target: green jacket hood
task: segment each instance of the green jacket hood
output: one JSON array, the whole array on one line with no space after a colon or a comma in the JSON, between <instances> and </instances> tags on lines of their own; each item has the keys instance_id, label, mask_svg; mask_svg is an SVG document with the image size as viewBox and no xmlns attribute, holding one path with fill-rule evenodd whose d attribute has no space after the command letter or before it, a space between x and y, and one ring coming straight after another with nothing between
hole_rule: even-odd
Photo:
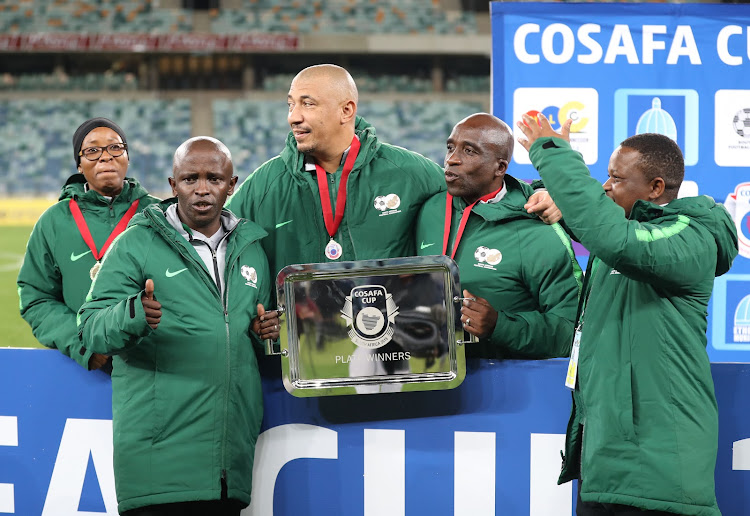
<instances>
[{"instance_id":1,"label":"green jacket hood","mask_svg":"<svg viewBox=\"0 0 750 516\"><path fill-rule=\"evenodd\" d=\"M91 190L85 192L85 185L87 182L84 175L79 172L70 176L62 188L58 200L75 199L93 200L101 197L98 193ZM120 195L124 193L130 196L131 200L140 199L149 195L147 191L140 184L137 179L125 177L123 189Z\"/></svg>"},{"instance_id":2,"label":"green jacket hood","mask_svg":"<svg viewBox=\"0 0 750 516\"><path fill-rule=\"evenodd\" d=\"M377 140L375 128L370 124L361 116L356 116L355 127L355 133L360 140L360 149L359 154L355 163L354 170L361 168L370 162L374 157L381 143ZM290 131L287 137L285 147L279 156L284 162L296 181L304 184L303 171L304 154L298 151L296 141L292 132Z\"/></svg>"},{"instance_id":3,"label":"green jacket hood","mask_svg":"<svg viewBox=\"0 0 750 516\"><path fill-rule=\"evenodd\" d=\"M638 201L634 204L630 218L644 222L665 216L687 216L706 227L713 236L717 246L717 263L715 273L717 277L726 273L731 267L734 259L738 253L738 238L735 224L730 215L723 205L715 202L713 198L705 195L694 197L687 197L674 200L662 207L645 201Z\"/></svg>"},{"instance_id":4,"label":"green jacket hood","mask_svg":"<svg viewBox=\"0 0 750 516\"><path fill-rule=\"evenodd\" d=\"M151 205L133 217L129 226L139 225L155 229L164 235L177 235L177 233L167 220L165 213L168 207L177 203L177 197L166 199L162 202ZM250 242L258 241L267 235L267 232L254 222L236 217L231 211L225 208L221 213L222 218L227 217L230 221L229 226L234 228L238 235Z\"/></svg>"}]
</instances>

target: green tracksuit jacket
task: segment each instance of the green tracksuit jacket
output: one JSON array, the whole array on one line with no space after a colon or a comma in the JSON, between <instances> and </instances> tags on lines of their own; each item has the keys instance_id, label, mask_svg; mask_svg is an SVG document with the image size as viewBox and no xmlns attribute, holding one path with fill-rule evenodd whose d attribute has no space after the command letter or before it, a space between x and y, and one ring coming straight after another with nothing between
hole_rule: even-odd
<instances>
[{"instance_id":1,"label":"green tracksuit jacket","mask_svg":"<svg viewBox=\"0 0 750 516\"><path fill-rule=\"evenodd\" d=\"M523 206L533 191L531 187L506 174L505 179L507 193L498 203L479 203L473 207L454 259L459 267L462 288L489 301L498 312L497 323L491 336L466 347L467 356L486 358L544 358L569 356L582 273L574 255L569 238L559 225L547 226L535 215L528 214ZM420 255L436 254L442 250L445 218L446 193L439 193L425 204L417 225L417 239ZM452 226L448 246L448 255L452 250L463 210L468 205L460 198L453 198Z\"/></svg>"},{"instance_id":2,"label":"green tracksuit jacket","mask_svg":"<svg viewBox=\"0 0 750 516\"><path fill-rule=\"evenodd\" d=\"M343 219L334 239L344 247L340 261L389 258L415 255L414 226L420 208L427 199L445 188L442 169L435 163L416 153L378 141L374 128L358 116L355 131L361 142L359 154L347 182L347 200ZM272 273L276 273L289 264L329 262L323 251L330 239L326 230L315 172L305 172L303 154L298 151L291 131L281 154L262 165L242 184L228 202L226 206L239 216L253 220L269 233L261 242L270 262ZM341 173L341 169L330 176L328 184L331 202L335 207Z\"/></svg>"},{"instance_id":3,"label":"green tracksuit jacket","mask_svg":"<svg viewBox=\"0 0 750 516\"><path fill-rule=\"evenodd\" d=\"M84 301L91 283L90 270L96 261L77 227L70 210L69 200L75 198L90 230L97 249L101 248L121 218L134 200L139 199L139 211L159 201L145 192L136 179L126 178L122 192L110 202L94 190L84 191L85 179L82 174L75 174L67 180L57 203L44 212L34 227L27 245L26 254L17 280L21 316L30 324L33 334L40 343L51 348L57 348L87 369L92 352L83 348L78 337L76 322L76 313Z\"/></svg>"},{"instance_id":4,"label":"green tracksuit jacket","mask_svg":"<svg viewBox=\"0 0 750 516\"><path fill-rule=\"evenodd\" d=\"M78 314L81 339L95 352L113 355L113 416L115 481L120 512L148 505L220 498L222 478L226 483L228 497L250 503L254 450L262 418L261 384L255 350L261 344L249 332L252 319L257 315L256 303L268 305L271 283L266 258L258 242L266 233L252 222L238 219L225 210L224 215L232 219L226 252L225 289L223 298L196 250L167 222L163 211L174 199L148 208L136 218L108 252L87 300ZM162 318L155 331L147 325L140 297L147 279L154 280L155 297L162 305Z\"/></svg>"},{"instance_id":5,"label":"green tracksuit jacket","mask_svg":"<svg viewBox=\"0 0 750 516\"><path fill-rule=\"evenodd\" d=\"M637 200L628 219L621 208L606 196L599 182L592 178L580 155L561 139L541 138L532 145L530 156L571 231L591 253L590 266L582 298L583 308L578 378L560 482L582 477L581 497L584 501L623 504L650 510L668 511L686 515L719 515L714 492L714 475L718 435L718 414L706 345L706 312L715 277L726 273L738 251L736 228L725 207L704 196L674 200L664 207Z\"/></svg>"}]
</instances>

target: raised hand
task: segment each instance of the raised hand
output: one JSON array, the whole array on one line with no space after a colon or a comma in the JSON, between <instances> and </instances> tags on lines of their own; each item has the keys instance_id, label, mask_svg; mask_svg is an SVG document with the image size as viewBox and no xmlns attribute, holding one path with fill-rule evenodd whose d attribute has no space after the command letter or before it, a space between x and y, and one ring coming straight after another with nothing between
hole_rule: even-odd
<instances>
[{"instance_id":1,"label":"raised hand","mask_svg":"<svg viewBox=\"0 0 750 516\"><path fill-rule=\"evenodd\" d=\"M516 123L517 127L523 132L525 138L519 136L516 140L528 151L533 143L539 138L544 137L558 137L570 142L570 128L573 122L570 118L562 125L560 134L553 130L547 118L540 112L535 119L527 114L522 114L522 120Z\"/></svg>"},{"instance_id":2,"label":"raised hand","mask_svg":"<svg viewBox=\"0 0 750 516\"><path fill-rule=\"evenodd\" d=\"M161 304L154 299L154 283L152 279L147 279L145 285L145 290L141 297L141 300L147 322L152 329L156 329L159 323L162 314L161 309Z\"/></svg>"}]
</instances>

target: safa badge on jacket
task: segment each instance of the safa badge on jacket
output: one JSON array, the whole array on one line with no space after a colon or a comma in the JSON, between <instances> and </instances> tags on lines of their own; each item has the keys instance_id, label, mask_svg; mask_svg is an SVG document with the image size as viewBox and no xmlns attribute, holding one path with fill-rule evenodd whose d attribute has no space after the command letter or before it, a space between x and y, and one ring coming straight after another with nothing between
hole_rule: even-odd
<instances>
[{"instance_id":1,"label":"safa badge on jacket","mask_svg":"<svg viewBox=\"0 0 750 516\"><path fill-rule=\"evenodd\" d=\"M393 325L398 314L398 307L392 297L382 285L363 285L352 289L349 296L346 296L341 316L351 328L348 334L352 342L361 347L372 349L380 348L390 342L394 332Z\"/></svg>"}]
</instances>

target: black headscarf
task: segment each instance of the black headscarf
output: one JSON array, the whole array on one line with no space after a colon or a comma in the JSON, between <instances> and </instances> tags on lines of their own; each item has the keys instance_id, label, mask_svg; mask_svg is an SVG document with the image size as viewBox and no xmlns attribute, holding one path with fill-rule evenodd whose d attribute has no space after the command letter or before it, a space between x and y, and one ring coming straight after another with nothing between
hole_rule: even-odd
<instances>
[{"instance_id":1,"label":"black headscarf","mask_svg":"<svg viewBox=\"0 0 750 516\"><path fill-rule=\"evenodd\" d=\"M81 149L83 141L89 132L99 127L106 127L111 129L117 133L121 138L123 143L127 143L125 134L119 126L107 118L97 117L88 120L81 124L75 132L73 138L74 159L76 163L76 166L80 165L80 158L79 153Z\"/></svg>"}]
</instances>

